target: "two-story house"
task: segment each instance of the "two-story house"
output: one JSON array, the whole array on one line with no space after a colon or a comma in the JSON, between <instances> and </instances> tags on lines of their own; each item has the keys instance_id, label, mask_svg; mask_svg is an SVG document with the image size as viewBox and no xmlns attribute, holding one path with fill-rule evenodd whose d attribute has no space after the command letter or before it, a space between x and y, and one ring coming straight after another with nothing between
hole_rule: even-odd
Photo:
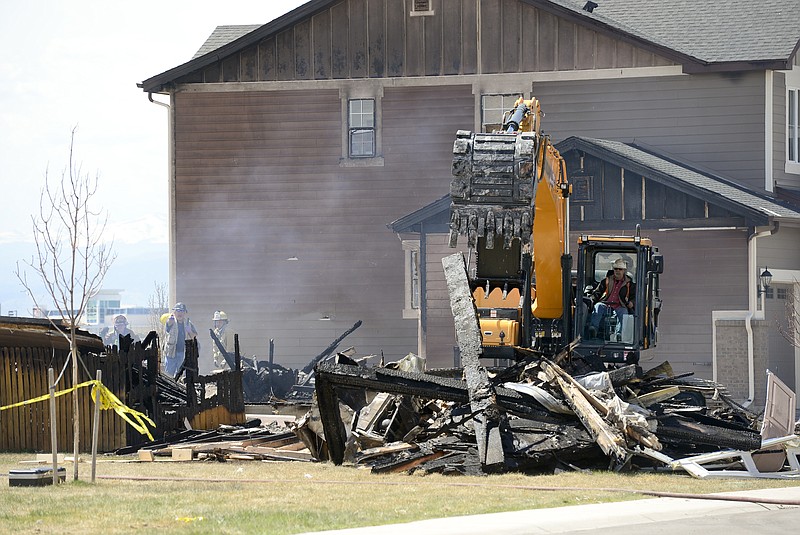
<instances>
[{"instance_id":1,"label":"two-story house","mask_svg":"<svg viewBox=\"0 0 800 535\"><path fill-rule=\"evenodd\" d=\"M447 212L453 139L457 130L491 130L517 95L541 99L545 128L565 157L576 192L571 211L572 232L632 233L637 223L658 245L666 260L658 347L643 357L643 366L669 360L675 370L725 382L739 399L763 399L764 368L774 370L790 387L800 383L800 353L783 339L776 325L786 319L785 304L800 295L800 207L800 147L798 139L800 13L792 0L706 2L619 0L313 0L264 26L218 27L192 59L138 84L151 99L169 99L171 290L199 318L224 308L241 337L243 353L264 355L269 339L274 339L276 360L285 366L300 367L359 319L364 324L344 341L361 353L397 359L412 351L426 356L429 366L453 365L454 334L440 260L447 253ZM766 269L773 275L767 289L758 278Z\"/></svg>"}]
</instances>

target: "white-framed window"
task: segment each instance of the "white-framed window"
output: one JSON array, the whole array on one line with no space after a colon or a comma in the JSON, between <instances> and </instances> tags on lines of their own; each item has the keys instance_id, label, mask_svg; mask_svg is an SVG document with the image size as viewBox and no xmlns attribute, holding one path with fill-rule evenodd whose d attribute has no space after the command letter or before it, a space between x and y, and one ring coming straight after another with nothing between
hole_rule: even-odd
<instances>
[{"instance_id":1,"label":"white-framed window","mask_svg":"<svg viewBox=\"0 0 800 535\"><path fill-rule=\"evenodd\" d=\"M375 112L375 99L352 99L348 101L348 142L349 150L348 154L350 158L371 158L375 156L376 147Z\"/></svg>"},{"instance_id":2,"label":"white-framed window","mask_svg":"<svg viewBox=\"0 0 800 535\"><path fill-rule=\"evenodd\" d=\"M787 115L787 163L800 164L800 89L794 88L788 88Z\"/></svg>"},{"instance_id":3,"label":"white-framed window","mask_svg":"<svg viewBox=\"0 0 800 535\"><path fill-rule=\"evenodd\" d=\"M490 132L498 130L502 127L504 114L511 109L516 101L522 95L518 94L486 94L481 96L481 128L482 132Z\"/></svg>"},{"instance_id":4,"label":"white-framed window","mask_svg":"<svg viewBox=\"0 0 800 535\"><path fill-rule=\"evenodd\" d=\"M419 317L421 290L420 267L420 244L419 240L402 240L402 248L404 252L405 294L403 314L403 318L410 319Z\"/></svg>"}]
</instances>

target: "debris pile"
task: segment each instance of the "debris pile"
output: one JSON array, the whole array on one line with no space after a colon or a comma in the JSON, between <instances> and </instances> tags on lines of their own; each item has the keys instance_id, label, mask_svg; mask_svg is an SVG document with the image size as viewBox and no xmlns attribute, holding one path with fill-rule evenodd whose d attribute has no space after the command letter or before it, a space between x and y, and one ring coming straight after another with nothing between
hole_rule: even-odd
<instances>
[{"instance_id":1,"label":"debris pile","mask_svg":"<svg viewBox=\"0 0 800 535\"><path fill-rule=\"evenodd\" d=\"M721 384L695 378L691 374L675 375L668 361L647 371L635 364L600 372L592 371L582 359L571 357L568 349L550 360L529 350L524 358L509 367L493 370L471 362L462 370L407 371L385 367L369 368L345 357L317 364L315 372L316 400L310 412L296 424L296 432L316 459L369 467L374 472L422 471L426 473L475 474L510 472L543 473L566 469L609 469L618 471L687 469L686 459L725 451L724 459L763 448L756 415L732 401ZM781 434L790 435L776 446L799 474L799 449L793 426Z\"/></svg>"},{"instance_id":2,"label":"debris pile","mask_svg":"<svg viewBox=\"0 0 800 535\"><path fill-rule=\"evenodd\" d=\"M157 457L172 460L226 461L237 460L310 461L314 460L309 451L296 435L285 426L274 422L263 425L260 419L252 419L242 426L221 426L215 431L186 430L162 440L154 441L141 446L121 449L115 452L120 455L138 453L139 459L145 461L155 461Z\"/></svg>"}]
</instances>

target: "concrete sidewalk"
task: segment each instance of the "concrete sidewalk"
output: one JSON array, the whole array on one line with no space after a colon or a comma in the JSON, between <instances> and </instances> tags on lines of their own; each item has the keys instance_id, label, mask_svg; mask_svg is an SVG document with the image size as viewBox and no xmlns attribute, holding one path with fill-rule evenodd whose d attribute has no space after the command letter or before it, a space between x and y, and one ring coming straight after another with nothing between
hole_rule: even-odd
<instances>
[{"instance_id":1,"label":"concrete sidewalk","mask_svg":"<svg viewBox=\"0 0 800 535\"><path fill-rule=\"evenodd\" d=\"M800 522L800 506L776 505L745 502L672 498L656 498L622 502L606 503L434 519L400 524L314 532L318 535L479 535L502 533L518 535L560 534L590 531L596 534L608 529L608 534L625 527L624 532L632 532L635 525L640 533L693 533L734 535L741 533L791 533ZM753 491L720 493L721 496L744 497L754 499L792 500L800 504L800 486ZM764 518L771 510L768 520Z\"/></svg>"}]
</instances>

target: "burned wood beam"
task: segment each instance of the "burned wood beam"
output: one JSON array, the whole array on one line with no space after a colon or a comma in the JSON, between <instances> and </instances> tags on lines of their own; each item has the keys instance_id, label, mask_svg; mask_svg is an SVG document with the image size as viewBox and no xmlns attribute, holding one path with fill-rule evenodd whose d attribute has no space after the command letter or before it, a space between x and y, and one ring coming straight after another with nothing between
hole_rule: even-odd
<instances>
[{"instance_id":1,"label":"burned wood beam","mask_svg":"<svg viewBox=\"0 0 800 535\"><path fill-rule=\"evenodd\" d=\"M367 389L394 394L403 394L463 403L469 401L465 383L461 380L426 374L387 369L386 368L370 369L357 366L324 362L318 364L315 370L315 381L322 379L336 386L342 386Z\"/></svg>"},{"instance_id":2,"label":"burned wood beam","mask_svg":"<svg viewBox=\"0 0 800 535\"><path fill-rule=\"evenodd\" d=\"M337 386L369 389L373 391L413 396L428 399L437 399L459 403L465 403L469 401L467 385L464 380L445 377L426 373L408 372L385 368L371 369L357 366L325 362L317 365L314 376L322 376ZM529 398L507 388L495 387L494 401L505 410L534 417L542 421L555 421L560 420Z\"/></svg>"},{"instance_id":3,"label":"burned wood beam","mask_svg":"<svg viewBox=\"0 0 800 535\"><path fill-rule=\"evenodd\" d=\"M217 336L213 329L209 329L212 340L222 355L231 370L237 369L235 361L233 356L231 356Z\"/></svg>"},{"instance_id":4,"label":"burned wood beam","mask_svg":"<svg viewBox=\"0 0 800 535\"><path fill-rule=\"evenodd\" d=\"M323 359L331 354L342 340L362 325L362 321L358 320L354 325L335 340L324 350L310 361L301 371L306 374L310 373L314 369L315 365Z\"/></svg>"},{"instance_id":5,"label":"burned wood beam","mask_svg":"<svg viewBox=\"0 0 800 535\"><path fill-rule=\"evenodd\" d=\"M462 254L454 254L442 259L456 330L456 336L460 350L471 408L475 414L474 425L479 458L484 470L493 471L503 467L505 463L505 457L500 429L505 416L498 411L489 410L493 404L492 398L494 393L485 368L481 366L479 360L482 353L482 342L478 317L470 290L464 260Z\"/></svg>"},{"instance_id":6,"label":"burned wood beam","mask_svg":"<svg viewBox=\"0 0 800 535\"><path fill-rule=\"evenodd\" d=\"M340 413L334 384L328 377L317 375L315 379L315 389L317 397L317 403L326 443L330 460L337 465L341 465L344 460L346 436L346 431Z\"/></svg>"}]
</instances>

